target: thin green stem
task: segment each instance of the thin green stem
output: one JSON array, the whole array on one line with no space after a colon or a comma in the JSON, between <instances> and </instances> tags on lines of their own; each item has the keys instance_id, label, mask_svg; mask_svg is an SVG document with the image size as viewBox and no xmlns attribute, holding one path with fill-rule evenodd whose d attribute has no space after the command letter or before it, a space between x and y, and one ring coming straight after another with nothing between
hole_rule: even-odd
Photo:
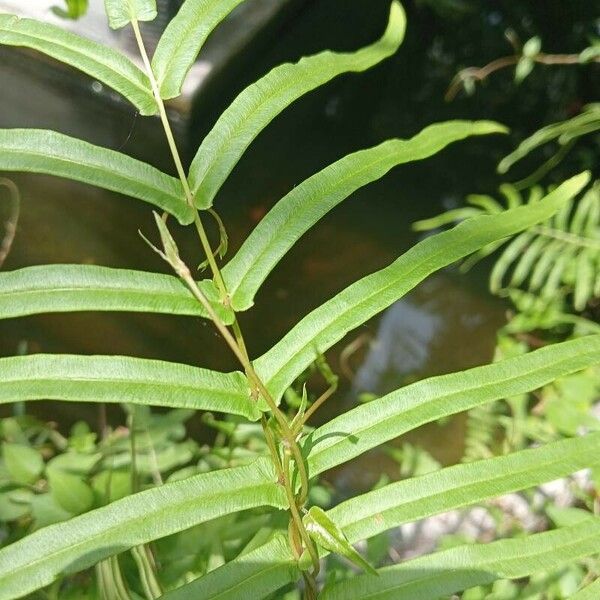
<instances>
[{"instance_id":1,"label":"thin green stem","mask_svg":"<svg viewBox=\"0 0 600 600\"><path fill-rule=\"evenodd\" d=\"M243 367L250 382L262 395L279 425L285 446L291 451L300 476L301 488L299 499L300 505L304 504L308 495L308 475L302 454L285 415L281 412L272 396L252 366L237 318L234 317L233 327L235 338L216 313L192 276L190 269L180 260L174 267L177 273L184 281L194 296L203 306L230 348ZM151 66L150 60L146 51L137 20L132 19L132 25L137 43L151 86L166 137L187 202L195 211L194 224L224 304L229 306L229 295L221 272L216 261L199 213L195 210L194 197L184 170L157 81ZM308 549L311 547L310 539L299 518L299 528ZM290 506L293 515L298 513L293 491ZM291 490L288 470L283 471L285 485ZM277 469L278 455L275 447L275 453L271 450Z\"/></svg>"},{"instance_id":2,"label":"thin green stem","mask_svg":"<svg viewBox=\"0 0 600 600\"><path fill-rule=\"evenodd\" d=\"M536 226L531 229L541 235L580 247L590 248L596 250L600 250L600 240L590 238L582 237L578 235L544 226Z\"/></svg>"},{"instance_id":3,"label":"thin green stem","mask_svg":"<svg viewBox=\"0 0 600 600\"><path fill-rule=\"evenodd\" d=\"M154 98L158 108L160 118L168 144L188 205L194 209L194 224L203 248L220 291L224 302L228 302L228 296L223 278L217 264L205 230L199 214L194 205L194 196L191 190L181 159L160 91L156 78L152 69L150 60L145 47L137 20L132 19L132 26L145 69L149 78Z\"/></svg>"},{"instance_id":4,"label":"thin green stem","mask_svg":"<svg viewBox=\"0 0 600 600\"><path fill-rule=\"evenodd\" d=\"M320 569L320 563L317 551L303 523L296 503L297 501L294 495L289 474L290 468L290 458L287 452L284 456L283 468L286 475L285 480L285 489L293 521L297 530L301 537L307 551L308 551L312 561L314 571L313 576L316 577Z\"/></svg>"},{"instance_id":5,"label":"thin green stem","mask_svg":"<svg viewBox=\"0 0 600 600\"><path fill-rule=\"evenodd\" d=\"M301 421L301 424L299 424L299 428L301 431L302 426L307 423L310 418L335 392L337 388L337 385L332 385L316 400L306 412Z\"/></svg>"}]
</instances>

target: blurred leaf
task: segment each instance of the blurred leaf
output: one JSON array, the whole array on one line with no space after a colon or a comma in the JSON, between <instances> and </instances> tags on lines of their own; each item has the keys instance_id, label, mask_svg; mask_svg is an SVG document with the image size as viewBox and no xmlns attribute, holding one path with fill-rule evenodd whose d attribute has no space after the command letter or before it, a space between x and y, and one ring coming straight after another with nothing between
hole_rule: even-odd
<instances>
[{"instance_id":1,"label":"blurred leaf","mask_svg":"<svg viewBox=\"0 0 600 600\"><path fill-rule=\"evenodd\" d=\"M21 518L30 513L31 508L30 504L34 496L32 491L21 489L6 491L0 491L0 522L10 522Z\"/></svg>"},{"instance_id":2,"label":"blurred leaf","mask_svg":"<svg viewBox=\"0 0 600 600\"><path fill-rule=\"evenodd\" d=\"M93 477L91 481L91 486L95 494L97 505L105 505L125 497L132 493L131 482L131 475L129 471L112 469L102 471Z\"/></svg>"},{"instance_id":3,"label":"blurred leaf","mask_svg":"<svg viewBox=\"0 0 600 600\"><path fill-rule=\"evenodd\" d=\"M88 9L88 0L64 0L66 6L66 10L62 7L56 6L52 7L52 12L62 18L71 19L75 20L80 18L85 15Z\"/></svg>"},{"instance_id":4,"label":"blurred leaf","mask_svg":"<svg viewBox=\"0 0 600 600\"><path fill-rule=\"evenodd\" d=\"M15 482L23 484L31 484L36 482L40 476L44 468L44 462L40 453L32 447L14 443L3 442L2 449L4 463L11 477Z\"/></svg>"},{"instance_id":5,"label":"blurred leaf","mask_svg":"<svg viewBox=\"0 0 600 600\"><path fill-rule=\"evenodd\" d=\"M535 62L529 58L525 57L520 59L516 66L515 73L515 82L520 83L531 73L535 65Z\"/></svg>"},{"instance_id":6,"label":"blurred leaf","mask_svg":"<svg viewBox=\"0 0 600 600\"><path fill-rule=\"evenodd\" d=\"M535 36L526 41L523 46L522 53L524 57L531 59L538 55L541 50L541 39L537 36Z\"/></svg>"},{"instance_id":7,"label":"blurred leaf","mask_svg":"<svg viewBox=\"0 0 600 600\"><path fill-rule=\"evenodd\" d=\"M86 512L93 506L94 496L92 489L87 484L82 477L69 473L58 468L53 468L49 467L47 470L47 475L50 487L50 492L53 498L60 507L69 512L77 515Z\"/></svg>"},{"instance_id":8,"label":"blurred leaf","mask_svg":"<svg viewBox=\"0 0 600 600\"><path fill-rule=\"evenodd\" d=\"M112 29L119 29L129 24L132 20L143 21L150 21L155 19L157 15L156 4L156 0L104 0L106 13L109 20L109 24Z\"/></svg>"},{"instance_id":9,"label":"blurred leaf","mask_svg":"<svg viewBox=\"0 0 600 600\"><path fill-rule=\"evenodd\" d=\"M31 500L31 510L34 521L34 529L40 529L49 525L65 521L74 516L74 514L66 510L58 504L52 494L48 493L34 495Z\"/></svg>"}]
</instances>

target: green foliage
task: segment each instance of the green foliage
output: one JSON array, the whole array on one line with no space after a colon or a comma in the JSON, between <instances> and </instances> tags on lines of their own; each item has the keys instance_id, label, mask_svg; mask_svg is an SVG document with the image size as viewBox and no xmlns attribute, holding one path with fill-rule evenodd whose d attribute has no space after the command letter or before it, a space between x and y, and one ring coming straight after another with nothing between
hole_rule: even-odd
<instances>
[{"instance_id":1,"label":"green foliage","mask_svg":"<svg viewBox=\"0 0 600 600\"><path fill-rule=\"evenodd\" d=\"M119 92L133 104L144 115L156 114L157 109L153 99L148 76L130 60L119 52L71 33L51 24L21 18L7 14L0 14L0 44L27 47L45 54L80 70Z\"/></svg>"},{"instance_id":2,"label":"green foliage","mask_svg":"<svg viewBox=\"0 0 600 600\"><path fill-rule=\"evenodd\" d=\"M324 169L297 186L280 201L260 222L236 254L223 269L223 275L232 295L232 305L237 310L246 310L252 306L255 295L269 273L298 239L332 209L358 189L382 177L392 168L403 163L424 159L437 153L450 144L470 136L505 132L503 128L494 123L454 121L430 126L410 140L391 140L372 148L351 154Z\"/></svg>"},{"instance_id":3,"label":"green foliage","mask_svg":"<svg viewBox=\"0 0 600 600\"><path fill-rule=\"evenodd\" d=\"M578 138L597 131L600 127L600 104L595 103L585 106L581 114L562 122L556 123L543 127L521 142L517 148L500 162L498 166L499 173L503 174L533 151L553 141L558 142L559 146L568 150L572 142ZM555 166L555 162L551 159L546 163ZM562 156L558 155L560 160Z\"/></svg>"},{"instance_id":4,"label":"green foliage","mask_svg":"<svg viewBox=\"0 0 600 600\"><path fill-rule=\"evenodd\" d=\"M576 202L573 196L552 218L517 235L506 245L496 261L490 276L490 290L499 295L510 288L524 287L529 291L540 295L542 299L552 299L564 294L572 293L574 309L582 312L590 300L600 294L600 185L596 183ZM457 219L470 219L479 214L497 215L503 210L501 205L491 197L475 195L467 198L472 207L450 211L432 219L415 223L414 229L421 231L435 228ZM543 192L538 188L531 189L527 200L512 186L506 184L501 188L509 207L538 203ZM478 259L496 250L502 243L494 243L480 251L474 258ZM471 266L473 259L466 264Z\"/></svg>"},{"instance_id":5,"label":"green foliage","mask_svg":"<svg viewBox=\"0 0 600 600\"><path fill-rule=\"evenodd\" d=\"M127 357L56 355L35 355L0 358L0 403L5 403L26 400L52 399L68 401L109 402L127 402L137 404L211 410L241 415L253 420L258 419L260 415L257 406L248 401L250 390L241 372L222 373L176 363Z\"/></svg>"},{"instance_id":6,"label":"green foliage","mask_svg":"<svg viewBox=\"0 0 600 600\"><path fill-rule=\"evenodd\" d=\"M359 576L326 588L321 597L327 600L392 600L403 595L416 599L428 600L434 597L448 596L474 586L488 583L501 578L517 579L529 576L541 570L552 569L565 563L565 554L572 560L599 552L600 519L592 518L574 526L530 536L524 539L502 540L487 544L463 546L405 562L399 565L381 569L378 578Z\"/></svg>"},{"instance_id":7,"label":"green foliage","mask_svg":"<svg viewBox=\"0 0 600 600\"><path fill-rule=\"evenodd\" d=\"M25 268L10 272L0 272L0 319L11 318L42 313L85 311L113 311L148 312L208 317L207 313L181 281L173 276L122 269L115 269L93 265L46 265ZM232 313L219 301L218 292L211 280L198 283L203 292L210 301L214 309L226 323L231 323Z\"/></svg>"},{"instance_id":8,"label":"green foliage","mask_svg":"<svg viewBox=\"0 0 600 600\"><path fill-rule=\"evenodd\" d=\"M157 15L156 4L156 0L104 0L105 4L105 8L108 18L110 27L114 29L122 28L130 23L140 21L150 21L155 19Z\"/></svg>"},{"instance_id":9,"label":"green foliage","mask_svg":"<svg viewBox=\"0 0 600 600\"><path fill-rule=\"evenodd\" d=\"M52 9L55 14L63 18L77 20L86 14L88 9L88 0L65 0L66 8L58 6L53 7Z\"/></svg>"},{"instance_id":10,"label":"green foliage","mask_svg":"<svg viewBox=\"0 0 600 600\"><path fill-rule=\"evenodd\" d=\"M353 54L340 54L325 52L303 59L295 64L285 64L275 68L261 79L244 90L224 112L202 143L190 167L190 184L195 197L195 205L200 208L210 207L216 194L248 146L265 127L290 104L305 94L343 73L365 71L394 53L403 41L406 23L404 11L398 1L394 0L391 8L389 24L382 38L376 43Z\"/></svg>"},{"instance_id":11,"label":"green foliage","mask_svg":"<svg viewBox=\"0 0 600 600\"><path fill-rule=\"evenodd\" d=\"M526 204L512 193L508 210L481 196L467 216L475 215L451 230L423 240L385 268L359 280L310 313L264 355L252 361L235 312L249 309L266 277L296 241L326 213L359 188L385 175L393 166L427 158L464 137L504 132L497 123L456 121L430 126L410 140L393 140L345 157L308 179L280 201L221 272L197 208L208 210L221 186L253 139L294 100L345 72L362 72L394 53L404 38L405 15L394 0L385 35L371 46L350 54L323 53L275 69L240 94L205 138L186 176L162 99L176 96L204 40L238 1L187 0L163 36L150 62L137 23L157 16L155 2L147 0L105 0L111 27L131 25L147 72L142 77L113 53L48 27L3 17L0 42L29 46L85 70L123 93L145 114L159 114L178 175L177 179L120 153L52 132L29 130L0 131L0 168L63 176L131 196L167 211L155 217L161 244L155 248L180 278L78 265L29 268L1 275L0 316L6 318L42 312L126 310L209 317L241 365L238 371L223 373L185 365L121 356L32 355L0 358L0 403L45 399L127 404L128 434L120 437L104 427L100 441L87 427L78 424L67 441L50 428L15 417L4 421L0 489L0 514L9 523L9 542L0 552L0 599L12 600L50 585L49 594L66 598L86 591L102 598L264 598L302 580L306 600L316 599L321 559L331 552L348 558L370 574L347 580L347 567L330 568L321 598L395 598L401 590L416 598L448 594L504 578L523 578L599 552L597 519L558 525L554 531L478 546L466 545L376 571L351 545L404 523L528 488L587 467L598 467L599 433L544 443L541 447L440 470L431 459L411 471L412 476L329 508L331 497L316 476L423 424L505 398L528 394L600 363L600 335L590 335L466 371L420 381L355 408L314 429L306 422L337 387L337 378L322 355L336 342L398 300L436 270L564 217L565 209L590 181L585 172ZM212 279L197 283L179 252L167 215L196 226ZM151 415L148 405L205 411L201 421L217 433L213 446L201 449L182 437L187 410ZM330 388L318 398L305 387L302 394L287 391L312 363ZM591 235L585 227L596 207L590 200L585 218L573 213L578 235ZM572 433L581 423L571 419L562 429ZM527 56L540 52L531 41ZM278 407L286 391L289 404Z\"/></svg>"},{"instance_id":12,"label":"green foliage","mask_svg":"<svg viewBox=\"0 0 600 600\"><path fill-rule=\"evenodd\" d=\"M95 146L83 141L50 131L27 129L13 129L0 131L0 170L21 171L49 174L72 179L128 195L151 203L175 216L183 224L189 224L193 219L193 212L186 204L182 195L181 184L178 180L145 163L141 162L115 151Z\"/></svg>"},{"instance_id":13,"label":"green foliage","mask_svg":"<svg viewBox=\"0 0 600 600\"><path fill-rule=\"evenodd\" d=\"M181 93L181 88L188 72L210 32L243 0L192 0L183 3L177 15L171 20L159 42L152 60L152 67L156 77L161 96L165 99L176 97Z\"/></svg>"}]
</instances>

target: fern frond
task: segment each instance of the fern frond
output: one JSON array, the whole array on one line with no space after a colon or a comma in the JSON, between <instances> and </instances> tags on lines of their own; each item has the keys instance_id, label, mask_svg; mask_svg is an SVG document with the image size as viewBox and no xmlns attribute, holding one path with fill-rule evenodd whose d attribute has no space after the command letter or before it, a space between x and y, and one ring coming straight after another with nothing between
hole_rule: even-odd
<instances>
[{"instance_id":1,"label":"fern frond","mask_svg":"<svg viewBox=\"0 0 600 600\"><path fill-rule=\"evenodd\" d=\"M494 243L480 250L466 259L460 269L465 271L478 261L504 246L491 272L489 285L492 293L505 296L508 288L522 288L546 298L551 298L559 293L572 294L572 302L576 311L583 311L592 298L600 296L600 182L596 182L579 200L571 200L549 221L533 227L510 239ZM504 200L504 205L492 197L484 195L472 195L467 197L468 207L453 209L433 218L415 223L414 230L424 231L440 227L454 220L462 220L481 214L494 214L524 204L536 203L543 197L544 191L538 186L530 188L527 199L513 186L504 183L499 190Z\"/></svg>"},{"instance_id":2,"label":"fern frond","mask_svg":"<svg viewBox=\"0 0 600 600\"><path fill-rule=\"evenodd\" d=\"M490 458L496 455L494 448L498 439L500 431L498 419L501 401L497 401L471 409L467 414L465 437L465 448L463 458L463 462L473 462L479 460Z\"/></svg>"}]
</instances>

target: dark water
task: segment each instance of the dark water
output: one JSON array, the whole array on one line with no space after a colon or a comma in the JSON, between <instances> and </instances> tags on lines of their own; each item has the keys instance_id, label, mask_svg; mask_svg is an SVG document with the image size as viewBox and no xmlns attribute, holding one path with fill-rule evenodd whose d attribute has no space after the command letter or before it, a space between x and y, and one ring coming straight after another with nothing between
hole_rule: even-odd
<instances>
[{"instance_id":1,"label":"dark water","mask_svg":"<svg viewBox=\"0 0 600 600\"><path fill-rule=\"evenodd\" d=\"M410 222L435 213L473 187L463 177L476 152L467 142L448 148L440 158L401 168L350 197L307 234L273 272L251 311L240 317L253 357L265 351L305 314L360 277L386 265L417 241L410 229ZM413 135L418 119L410 126L394 123L389 82L397 76L398 62L391 62L366 75L344 77L298 103L261 134L224 187L215 204L231 236L231 254L270 207L292 187L333 160L394 135ZM382 315L351 335L328 355L334 369L340 371L339 352L360 335L366 342L351 360L354 380L347 379L319 418L325 418L352 406L358 391L383 393L421 376L439 374L485 363L491 358L496 330L503 320L503 308L486 295L484 268L466 277L448 271L434 276ZM85 263L168 272L138 236L138 229L154 236L149 207L119 195L52 177L14 174L24 200L15 246L3 268L7 270L47 263ZM1 49L0 54L0 127L46 127L129 153L168 171L172 169L158 120L138 118L125 106L94 92L90 83L27 55ZM14 355L20 343L26 341L30 352L134 355L227 370L237 367L209 323L177 317L105 313L78 313L0 321L0 356ZM218 112L240 88L245 78L253 79L281 59L323 47L327 31L319 41L308 35L317 16L309 10L297 29L281 31L277 42L241 74L233 68L230 79L216 82L197 103L189 127L186 119L174 115L176 132L189 154ZM445 427L431 425L412 435L447 463L461 455L462 421L458 418ZM371 454L336 474L336 480L345 487L362 488L375 480L382 463ZM95 418L95 407L37 402L29 410L66 424L80 418ZM369 15L358 38L344 44L353 48L374 38L382 25L379 8ZM194 235L188 229L176 232L184 256L193 264L201 260ZM492 180L493 160L480 155L473 185ZM342 31L333 30L331 47L344 48ZM354 30L354 20L349 18L343 30Z\"/></svg>"}]
</instances>

